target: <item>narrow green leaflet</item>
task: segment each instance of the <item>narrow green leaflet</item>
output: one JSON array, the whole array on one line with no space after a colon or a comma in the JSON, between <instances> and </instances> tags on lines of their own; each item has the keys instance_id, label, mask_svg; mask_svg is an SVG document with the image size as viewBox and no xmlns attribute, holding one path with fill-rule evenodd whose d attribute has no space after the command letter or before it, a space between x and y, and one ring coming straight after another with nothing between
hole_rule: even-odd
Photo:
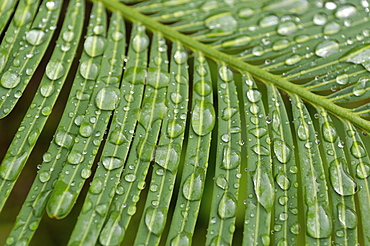
<instances>
[{"instance_id":1,"label":"narrow green leaflet","mask_svg":"<svg viewBox=\"0 0 370 246\"><path fill-rule=\"evenodd\" d=\"M71 65L68 60L74 58L77 46L69 43L78 42L82 32L82 28L84 19L79 17L84 14L85 8L84 1L76 0L70 2L62 28L57 43L56 48L52 55L46 72L41 82L38 90L33 101L36 105L28 110L26 117L22 122L18 131L21 136L19 139L25 140L32 139L31 143L36 142L49 114L45 113L51 111L52 106L54 105ZM53 182L57 177L62 166L57 166L52 161L50 153L46 152L43 157L43 163L40 168L24 204L18 216L17 222L14 226L6 242L8 246L23 242L28 243L36 230L44 212L45 207L52 188ZM19 140L14 140L10 148L19 151L26 151L27 148L18 144ZM73 40L66 38L67 34L76 36ZM71 45L71 48L65 51L61 47ZM3 195L1 201L5 204L6 199ZM24 144L31 144L27 140ZM30 145L27 149L31 150ZM35 106L40 104L41 107Z\"/></svg>"},{"instance_id":2,"label":"narrow green leaflet","mask_svg":"<svg viewBox=\"0 0 370 246\"><path fill-rule=\"evenodd\" d=\"M348 171L348 166L343 148L345 143L338 137L337 131L330 117L324 109L318 107L318 112L317 114L320 126L321 146L322 146L325 159L327 172L331 188L328 192L331 197L331 204L333 215L333 229L335 233L333 238L335 243L341 245L357 245L358 243L357 230L355 230L357 226L357 216L355 210L354 196L358 188L356 183Z\"/></svg>"},{"instance_id":3,"label":"narrow green leaflet","mask_svg":"<svg viewBox=\"0 0 370 246\"><path fill-rule=\"evenodd\" d=\"M203 193L210 148L211 135L216 121L215 110L212 103L213 99L213 93L212 82L210 74L210 70L206 58L200 53L196 53L194 60L193 89L191 119L189 129L188 141L182 174L179 193L177 198L176 205L166 243L168 245L191 244L195 226L199 211L200 204Z\"/></svg>"},{"instance_id":4,"label":"narrow green leaflet","mask_svg":"<svg viewBox=\"0 0 370 246\"><path fill-rule=\"evenodd\" d=\"M167 56L167 46L163 37L160 33L154 33L152 40L152 44L150 54L150 61L147 73L145 89L141 106L138 117L138 121L133 142L119 186L124 192L120 193L116 193L109 213L111 215L104 226L100 239L101 245L108 245L120 243L125 236L125 232L132 217L136 212L136 205L140 198L140 194L146 185L145 179L149 169L149 165L152 159L163 119L166 113L166 107L165 102L168 83L170 78L168 73ZM149 46L149 40L145 33L145 28L140 25L140 31L132 40L133 49L138 52L144 51ZM162 224L166 221L162 221L158 227L152 229L157 233L161 232ZM163 215L164 211L158 211L160 217ZM118 227L120 229L119 233L116 233Z\"/></svg>"},{"instance_id":5,"label":"narrow green leaflet","mask_svg":"<svg viewBox=\"0 0 370 246\"><path fill-rule=\"evenodd\" d=\"M242 157L241 152L241 123L238 98L232 71L224 64L218 64L218 80L217 84L218 94L218 116L217 153L215 168L215 180L212 198L213 202L211 208L206 245L231 245L234 233L237 207L237 201L239 190L239 184L241 176L241 161Z\"/></svg>"},{"instance_id":6,"label":"narrow green leaflet","mask_svg":"<svg viewBox=\"0 0 370 246\"><path fill-rule=\"evenodd\" d=\"M171 76L168 88L167 97L167 116L163 121L160 138L156 148L154 160L155 164L152 171L152 176L144 210L144 215L141 219L135 242L134 244L157 245L161 237L164 224L166 223L168 208L171 200L182 149L187 116L189 86L188 81L187 61L188 57L187 51L178 43L175 43L171 53L171 57L170 72Z\"/></svg>"},{"instance_id":7,"label":"narrow green leaflet","mask_svg":"<svg viewBox=\"0 0 370 246\"><path fill-rule=\"evenodd\" d=\"M272 228L274 232L273 236L275 245L288 245L297 243L297 234L299 233L298 214L298 206L297 177L298 168L295 159L295 152L293 139L290 122L284 102L278 90L272 84L266 83L268 94L268 102L269 112L268 117L266 120L269 125L270 135L272 142L272 158L273 174L275 178L275 188L274 223Z\"/></svg>"},{"instance_id":8,"label":"narrow green leaflet","mask_svg":"<svg viewBox=\"0 0 370 246\"><path fill-rule=\"evenodd\" d=\"M102 153L101 159L99 163L84 203L81 214L73 232L69 243L70 245L83 243L94 244L98 238L101 244L104 244L112 238L111 244L118 244L122 239L124 234L119 219L121 215L117 212L107 213L107 210L110 206L115 193L121 195L125 193L124 187L118 185L127 157L136 125L138 113L141 104L146 74L145 67L147 63L147 44L141 50L137 50L133 40L134 37L143 37L148 38L145 34L145 29L140 25L135 24L131 33L131 41L128 50L128 59L125 65L125 72L121 83L120 94L122 98L115 110L108 135ZM105 219L109 214L109 218L107 224L112 226L111 230L105 228L100 236L100 232L104 225ZM120 163L115 167L113 163ZM88 223L93 219L94 223ZM87 233L90 231L94 233Z\"/></svg>"},{"instance_id":9,"label":"narrow green leaflet","mask_svg":"<svg viewBox=\"0 0 370 246\"><path fill-rule=\"evenodd\" d=\"M0 16L2 17L0 20L0 34L2 34L2 33L14 10L17 3L17 1L15 0L4 0L0 5Z\"/></svg>"},{"instance_id":10,"label":"narrow green leaflet","mask_svg":"<svg viewBox=\"0 0 370 246\"><path fill-rule=\"evenodd\" d=\"M115 95L119 94L118 87L120 81L123 68L123 63L125 43L125 29L122 17L115 12L111 17L107 39L107 47L104 53L101 65L102 69L98 77L96 86L92 95L91 105L87 110L84 119L84 123L81 124L80 133L81 135L81 128L85 122L85 126L91 126L91 136L95 136L95 138L90 138L85 135L86 144L93 145L93 147L86 146L86 149L94 155L101 142L102 136L108 122L112 108L116 106ZM93 180L94 186L91 186L88 194L85 200L83 210L79 217L74 230L69 241L68 245L92 245L96 243L108 209L110 205L109 195L115 190L114 181L112 189L106 189L104 193L98 186L106 185L112 176L110 175L103 176L112 170L117 169L122 170L125 161L115 155L109 156L103 155L99 164L99 168L96 172ZM90 166L91 160L84 159L84 162L79 164L73 171L81 174L76 176L72 182L81 183L91 174ZM109 109L101 110L97 105L102 102L102 105L109 106ZM113 105L110 105L103 100L111 100L103 97L111 97ZM72 195L77 198L79 191ZM76 149L83 146L75 145ZM119 136L117 142L122 142ZM105 178L104 182L97 182L102 180ZM88 115L94 113L93 117ZM106 144L111 147L113 144ZM97 194L98 190L102 191Z\"/></svg>"},{"instance_id":11,"label":"narrow green leaflet","mask_svg":"<svg viewBox=\"0 0 370 246\"><path fill-rule=\"evenodd\" d=\"M27 30L24 37L25 40L16 45L19 49L15 51L16 53L15 57L12 63L5 66L4 72L1 76L0 81L0 94L1 98L0 103L0 118L4 117L11 111L22 95L29 81L30 80L43 56L54 33L61 9L62 9L62 0L56 0L52 2L45 0L41 4L40 8L32 24L31 29ZM19 40L15 39L13 40L17 42Z\"/></svg>"},{"instance_id":12,"label":"narrow green leaflet","mask_svg":"<svg viewBox=\"0 0 370 246\"><path fill-rule=\"evenodd\" d=\"M357 215L351 210L346 208L344 211L351 217L353 223L356 222L360 225L360 219L362 227L358 232L362 234L364 245L370 245L370 222L368 219L370 215L369 205L370 203L370 184L369 186L370 178L370 159L366 148L359 134L357 129L351 124L347 121L342 121L344 126L345 136L345 150L348 155L348 159L347 159L351 173L355 179L357 186L358 184L357 190L358 208Z\"/></svg>"},{"instance_id":13,"label":"narrow green leaflet","mask_svg":"<svg viewBox=\"0 0 370 246\"><path fill-rule=\"evenodd\" d=\"M306 228L305 237L306 245L329 245L331 242L331 236L333 228L332 215L329 204L328 189L328 185L325 178L325 173L322 159L319 150L314 132L315 132L311 118L306 107L296 95L292 95L291 99L293 108L294 126L296 134L297 146L298 152L299 170L301 173L301 180L304 203L304 216L306 223ZM299 230L299 227L295 229Z\"/></svg>"},{"instance_id":14,"label":"narrow green leaflet","mask_svg":"<svg viewBox=\"0 0 370 246\"><path fill-rule=\"evenodd\" d=\"M246 146L247 172L247 179L246 202L244 226L243 245L257 245L255 244L268 245L270 242L270 238L271 218L275 195L270 153L271 149L271 140L268 134L268 129L264 107L261 93L252 77L248 74L243 74L243 97L245 117L245 129L247 133L247 138L245 142Z\"/></svg>"},{"instance_id":15,"label":"narrow green leaflet","mask_svg":"<svg viewBox=\"0 0 370 246\"><path fill-rule=\"evenodd\" d=\"M90 18L91 24L89 27L84 43L84 51L80 59L79 70L75 77L70 93L67 104L56 132L47 152L49 159L51 165L60 167L64 165L67 159L71 160L73 156L76 162L82 153L70 152L74 144L78 140L77 136L79 132L79 127L83 119L83 116L89 104L89 99L95 84L95 80L98 74L98 68L105 45L105 40L104 36L94 34L94 26L103 25L105 31L105 10L100 3L95 3L91 15L95 18ZM47 211L50 217L60 218L68 213L67 210L72 208L70 207L71 200L66 200L70 203L61 203L63 196L68 195L68 184L63 182L62 179L70 174L69 169L59 174L58 180L55 184L47 204ZM59 207L64 204L65 206Z\"/></svg>"},{"instance_id":16,"label":"narrow green leaflet","mask_svg":"<svg viewBox=\"0 0 370 246\"><path fill-rule=\"evenodd\" d=\"M0 211L7 199L7 193L9 193L26 162L49 116L56 101L60 91L64 83L71 65L68 61L74 57L77 47L74 47L66 51L61 50L62 45L70 45L71 40L64 40L63 33L68 32L75 33L79 37L81 33L82 22L76 22L76 15L83 11L80 7L74 13L70 7L66 15L72 18L69 22L65 22L62 32L57 42L56 48L46 68L46 71L40 84L37 92L13 140L0 166L0 195L2 198L0 204ZM68 30L67 24L76 29ZM77 1L78 5L82 3ZM72 4L76 4L75 0Z\"/></svg>"}]
</instances>

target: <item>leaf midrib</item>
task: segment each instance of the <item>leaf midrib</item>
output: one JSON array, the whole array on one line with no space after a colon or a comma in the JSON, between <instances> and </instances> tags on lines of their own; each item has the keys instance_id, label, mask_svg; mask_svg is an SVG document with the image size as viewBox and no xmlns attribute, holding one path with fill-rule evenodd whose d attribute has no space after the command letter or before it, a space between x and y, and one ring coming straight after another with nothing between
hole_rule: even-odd
<instances>
[{"instance_id":1,"label":"leaf midrib","mask_svg":"<svg viewBox=\"0 0 370 246\"><path fill-rule=\"evenodd\" d=\"M347 120L364 130L370 132L370 122L353 113L349 110L333 103L324 97L315 94L311 92L299 85L294 84L282 77L270 73L256 66L244 62L232 56L219 51L209 46L194 40L194 38L187 36L176 31L172 28L156 21L151 18L140 13L134 9L123 4L115 0L89 0L92 1L98 1L103 3L109 10L118 10L127 19L133 22L139 22L146 26L149 30L161 32L164 36L173 41L176 40L193 50L202 52L206 56L214 60L221 60L230 66L237 70L246 71L265 83L268 82L272 83L284 91L296 94L301 98L307 102L314 105L320 106L339 118L342 118Z\"/></svg>"}]
</instances>

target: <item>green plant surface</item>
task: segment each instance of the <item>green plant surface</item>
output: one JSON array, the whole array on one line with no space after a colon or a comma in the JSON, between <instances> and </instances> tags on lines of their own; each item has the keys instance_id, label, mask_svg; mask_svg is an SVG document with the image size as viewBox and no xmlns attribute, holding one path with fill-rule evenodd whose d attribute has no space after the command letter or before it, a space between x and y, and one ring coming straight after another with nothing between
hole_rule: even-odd
<instances>
[{"instance_id":1,"label":"green plant surface","mask_svg":"<svg viewBox=\"0 0 370 246\"><path fill-rule=\"evenodd\" d=\"M258 0L146 0L5 0L0 3L0 132L0 212L0 244L11 245L222 245L370 245L370 185L369 133L370 129L370 38L369 19L370 3L366 0Z\"/></svg>"}]
</instances>

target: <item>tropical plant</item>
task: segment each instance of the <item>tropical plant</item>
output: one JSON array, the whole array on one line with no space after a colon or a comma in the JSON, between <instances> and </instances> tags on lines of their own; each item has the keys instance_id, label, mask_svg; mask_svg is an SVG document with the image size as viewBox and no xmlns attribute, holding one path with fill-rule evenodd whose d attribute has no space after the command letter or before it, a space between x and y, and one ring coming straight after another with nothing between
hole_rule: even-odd
<instances>
[{"instance_id":1,"label":"tropical plant","mask_svg":"<svg viewBox=\"0 0 370 246\"><path fill-rule=\"evenodd\" d=\"M2 230L5 245L29 245L38 227L59 223L43 216L45 211L49 217L69 221L58 228L60 240L49 244L88 245L265 245L370 245L370 161L368 156L370 123L367 119L370 115L370 49L369 2L365 0L278 0L210 0L159 0L137 1L97 0L91 3L80 0L2 0L0 4L0 117L3 157L0 166L0 209L7 222L16 219L8 215L13 206L22 203L13 194L20 190L26 190L27 195L12 228ZM20 174L25 166L29 168L26 176ZM26 185L30 178L35 178L30 188ZM35 244L48 245L47 240ZM42 147L46 140L50 145Z\"/></svg>"}]
</instances>

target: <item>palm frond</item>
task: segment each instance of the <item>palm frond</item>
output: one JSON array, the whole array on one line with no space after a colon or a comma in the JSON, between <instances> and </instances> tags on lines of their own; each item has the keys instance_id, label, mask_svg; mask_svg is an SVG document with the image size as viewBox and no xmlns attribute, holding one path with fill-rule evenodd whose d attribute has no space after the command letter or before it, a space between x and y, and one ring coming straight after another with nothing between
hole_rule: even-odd
<instances>
[{"instance_id":1,"label":"palm frond","mask_svg":"<svg viewBox=\"0 0 370 246\"><path fill-rule=\"evenodd\" d=\"M333 242L340 245L370 244L370 228L366 219L370 213L370 162L368 153L369 111L370 32L368 28L370 4L365 0L347 1L269 0L193 1L133 1L97 0L92 3L79 0L4 0L0 5L0 112L2 133L10 126L13 115L23 117L13 135L4 145L9 145L0 165L0 210L5 211L24 167L32 166L31 152L42 162L12 230L6 236L6 245L29 244L39 225L50 222L43 215L45 211L52 218L72 220L71 233L62 240L69 245L129 245L188 245L192 244L223 245L239 244L248 245L327 245ZM50 134L51 144L42 154L32 152L43 134ZM51 125L51 117L59 105L65 107L61 119ZM31 99L23 116L18 106L26 96ZM65 89L69 95L64 103L56 102ZM38 88L34 96L26 92L32 87ZM81 207L78 218L73 220L77 207Z\"/></svg>"}]
</instances>

